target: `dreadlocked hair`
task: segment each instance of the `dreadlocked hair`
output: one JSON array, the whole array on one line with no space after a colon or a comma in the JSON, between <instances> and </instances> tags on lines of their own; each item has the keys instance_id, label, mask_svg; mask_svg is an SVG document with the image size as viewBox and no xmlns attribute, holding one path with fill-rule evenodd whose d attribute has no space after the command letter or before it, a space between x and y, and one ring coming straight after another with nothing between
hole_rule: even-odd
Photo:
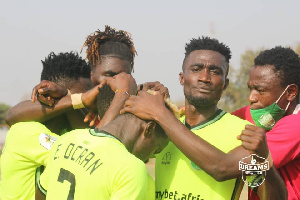
<instances>
[{"instance_id":1,"label":"dreadlocked hair","mask_svg":"<svg viewBox=\"0 0 300 200\"><path fill-rule=\"evenodd\" d=\"M284 87L291 84L296 84L300 89L300 64L299 55L294 52L291 48L287 48L279 46L275 46L277 47L271 49L260 52L258 56L254 59L254 66L267 67L267 65L273 65L274 67L274 71L281 80L281 86Z\"/></svg>"},{"instance_id":2,"label":"dreadlocked hair","mask_svg":"<svg viewBox=\"0 0 300 200\"><path fill-rule=\"evenodd\" d=\"M101 56L112 56L129 61L131 65L131 71L133 71L134 62L134 58L137 53L135 49L134 44L131 38L131 34L125 31L121 30L116 31L115 29L110 27L106 25L105 27L105 31L100 31L99 29L87 37L87 38L81 50L85 47L87 47L86 54L86 58L92 67L96 67L96 65L101 63Z\"/></svg>"},{"instance_id":3,"label":"dreadlocked hair","mask_svg":"<svg viewBox=\"0 0 300 200\"><path fill-rule=\"evenodd\" d=\"M89 65L85 62L85 60L80 57L77 52L74 52L70 51L72 52L60 53L56 55L53 51L46 57L44 61L42 59L43 69L41 75L41 81L43 80L47 80L52 81L58 83L59 81L68 79L77 80L80 78L90 78L90 74L91 70Z\"/></svg>"}]
</instances>

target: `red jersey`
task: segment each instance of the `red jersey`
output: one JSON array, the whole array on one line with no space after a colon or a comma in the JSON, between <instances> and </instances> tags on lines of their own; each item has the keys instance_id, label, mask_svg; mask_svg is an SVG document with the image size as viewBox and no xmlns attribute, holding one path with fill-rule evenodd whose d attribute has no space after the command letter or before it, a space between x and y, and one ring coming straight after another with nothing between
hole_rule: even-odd
<instances>
[{"instance_id":1,"label":"red jersey","mask_svg":"<svg viewBox=\"0 0 300 200\"><path fill-rule=\"evenodd\" d=\"M300 200L300 112L295 113L284 117L276 123L272 130L271 130L266 133L268 146L272 156L274 164L280 175L284 181L288 191L288 200ZM250 106L247 106L233 112L232 114L249 121L254 123L250 113ZM249 195L249 199L254 200L259 199L257 195L250 189Z\"/></svg>"}]
</instances>

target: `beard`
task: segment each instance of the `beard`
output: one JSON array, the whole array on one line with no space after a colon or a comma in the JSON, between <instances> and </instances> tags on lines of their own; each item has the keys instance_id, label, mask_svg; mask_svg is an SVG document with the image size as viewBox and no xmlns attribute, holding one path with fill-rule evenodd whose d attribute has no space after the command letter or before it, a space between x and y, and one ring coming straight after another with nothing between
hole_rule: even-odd
<instances>
[{"instance_id":1,"label":"beard","mask_svg":"<svg viewBox=\"0 0 300 200\"><path fill-rule=\"evenodd\" d=\"M208 108L213 106L216 105L219 100L220 99L215 99L212 97L208 97L194 96L191 94L186 94L185 92L185 97L189 103L191 105L195 106L197 108Z\"/></svg>"}]
</instances>

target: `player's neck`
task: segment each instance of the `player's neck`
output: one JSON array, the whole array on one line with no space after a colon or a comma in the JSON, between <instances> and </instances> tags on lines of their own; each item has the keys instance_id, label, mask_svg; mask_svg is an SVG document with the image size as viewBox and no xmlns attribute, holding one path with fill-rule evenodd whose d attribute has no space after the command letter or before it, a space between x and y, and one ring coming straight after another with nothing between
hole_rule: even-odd
<instances>
[{"instance_id":1,"label":"player's neck","mask_svg":"<svg viewBox=\"0 0 300 200\"><path fill-rule=\"evenodd\" d=\"M127 151L131 152L132 147L139 135L141 127L140 124L133 119L127 120L125 120L121 117L119 117L107 125L97 130L103 130L110 133L111 134L120 140L120 142L124 144L124 146L129 150Z\"/></svg>"},{"instance_id":2,"label":"player's neck","mask_svg":"<svg viewBox=\"0 0 300 200\"><path fill-rule=\"evenodd\" d=\"M294 111L296 107L297 106L296 101L292 101L289 106L289 107L286 112L285 115L286 116L292 114L293 114Z\"/></svg>"},{"instance_id":3,"label":"player's neck","mask_svg":"<svg viewBox=\"0 0 300 200\"><path fill-rule=\"evenodd\" d=\"M186 122L191 126L197 125L206 120L212 116L219 110L217 107L217 105L213 105L208 107L197 107L186 102L185 105L185 110Z\"/></svg>"}]
</instances>

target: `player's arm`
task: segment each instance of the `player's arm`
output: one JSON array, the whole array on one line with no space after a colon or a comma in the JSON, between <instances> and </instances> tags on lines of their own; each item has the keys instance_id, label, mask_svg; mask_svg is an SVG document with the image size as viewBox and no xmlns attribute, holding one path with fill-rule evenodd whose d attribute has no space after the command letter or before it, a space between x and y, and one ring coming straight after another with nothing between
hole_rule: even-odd
<instances>
[{"instance_id":1,"label":"player's arm","mask_svg":"<svg viewBox=\"0 0 300 200\"><path fill-rule=\"evenodd\" d=\"M35 200L45 200L46 198L44 194L42 194L42 192L38 189L37 188L35 195Z\"/></svg>"},{"instance_id":2,"label":"player's arm","mask_svg":"<svg viewBox=\"0 0 300 200\"><path fill-rule=\"evenodd\" d=\"M64 88L55 83L48 81L42 81L41 83L34 87L32 94L31 101L24 101L9 109L6 114L5 119L8 125L12 126L14 124L18 122L25 121L31 121L44 122L57 116L67 112L67 111L72 110L72 106L71 101L66 101L66 99L62 100L61 97L65 96L69 92ZM35 101L37 97L39 101ZM42 103L38 102L41 101Z\"/></svg>"},{"instance_id":3,"label":"player's arm","mask_svg":"<svg viewBox=\"0 0 300 200\"><path fill-rule=\"evenodd\" d=\"M105 114L100 121L100 123L96 126L99 128L104 126L115 119L119 114L120 116L120 112L123 107L125 102L129 97L131 95L135 95L137 91L137 86L134 78L129 74L127 74L123 72L113 77L108 77L99 85L103 85L105 84L109 85L112 90L115 91L115 95L108 109Z\"/></svg>"},{"instance_id":4,"label":"player's arm","mask_svg":"<svg viewBox=\"0 0 300 200\"><path fill-rule=\"evenodd\" d=\"M165 107L162 95L151 95L140 91L138 96L132 96L125 104L125 106L122 112L130 112L143 119L157 121L165 131L170 139L188 158L214 178L219 181L230 179L241 176L241 172L238 167L238 164L241 158L248 156L250 153L241 146L231 151L227 154L216 148L198 136L193 133L186 127Z\"/></svg>"},{"instance_id":5,"label":"player's arm","mask_svg":"<svg viewBox=\"0 0 300 200\"><path fill-rule=\"evenodd\" d=\"M62 98L56 102L55 103L53 107L51 107L44 105L39 102L32 103L30 100L26 101L24 101L9 109L5 117L5 119L8 125L12 126L14 124L18 122L27 121L31 121L44 122L57 116L69 111L73 109L72 106L71 101L66 98Z\"/></svg>"},{"instance_id":6,"label":"player's arm","mask_svg":"<svg viewBox=\"0 0 300 200\"><path fill-rule=\"evenodd\" d=\"M242 141L242 146L252 154L263 155L262 157L266 158L270 165L270 169L266 171L266 176L264 182L259 187L257 191L258 196L262 199L267 200L282 200L287 199L287 190L285 185L282 179L278 173L273 163L272 157L269 151L266 138L265 131L263 128L251 125L247 125L246 128L238 138Z\"/></svg>"},{"instance_id":7,"label":"player's arm","mask_svg":"<svg viewBox=\"0 0 300 200\"><path fill-rule=\"evenodd\" d=\"M286 200L288 197L288 193L285 185L282 179L278 173L274 165L267 171L266 176L264 182L259 187L257 193L260 199L267 200Z\"/></svg>"}]
</instances>

